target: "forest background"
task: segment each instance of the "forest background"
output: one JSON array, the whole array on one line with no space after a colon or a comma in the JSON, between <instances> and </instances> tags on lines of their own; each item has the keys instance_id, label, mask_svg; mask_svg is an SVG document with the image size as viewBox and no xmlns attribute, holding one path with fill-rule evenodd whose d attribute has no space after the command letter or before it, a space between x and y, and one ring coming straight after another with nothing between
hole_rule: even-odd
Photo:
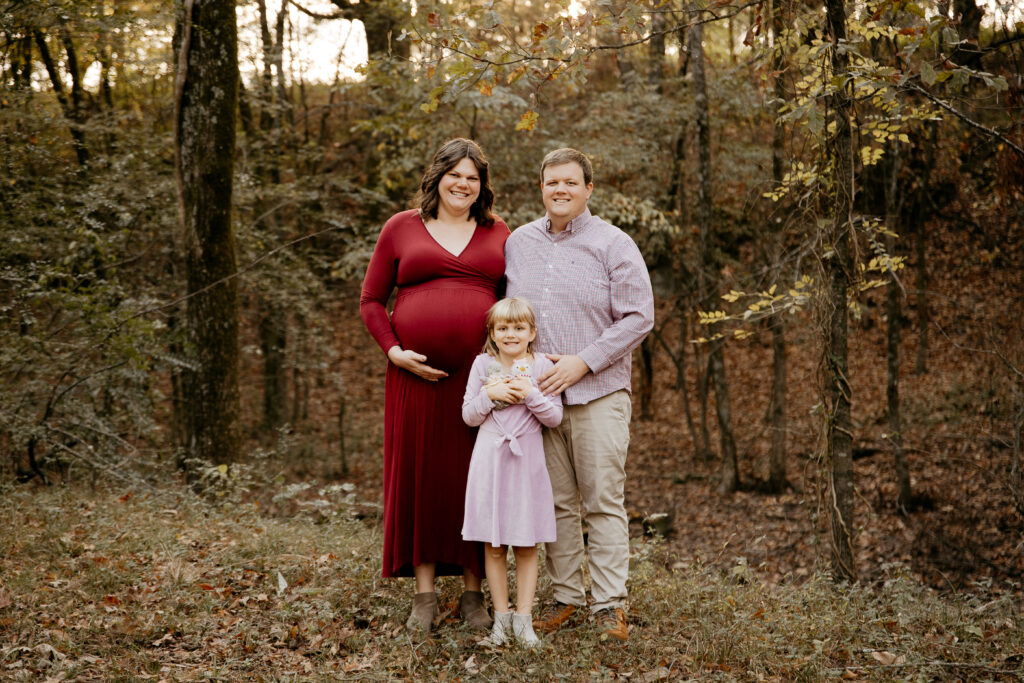
<instances>
[{"instance_id":1,"label":"forest background","mask_svg":"<svg viewBox=\"0 0 1024 683\"><path fill-rule=\"evenodd\" d=\"M1024 548L1024 345L1021 338L1024 178L1024 16L1014 2L945 1L467 2L3 0L0 4L0 192L4 237L0 247L0 488L9 517L0 584L1 665L17 673L168 674L167 666L222 667L228 678L292 654L294 671L482 675L506 671L442 649L411 661L380 651L401 611L372 576L379 502L383 359L357 318L359 282L383 220L408 204L433 150L453 135L475 138L491 158L497 212L513 227L540 215L536 170L546 150L573 145L595 160L594 212L631 233L646 257L657 297L657 328L634 356L634 416L627 499L649 601L631 623L650 640L615 659L565 665L569 675L882 676L914 666L961 677L1013 675L1023 662L1019 630ZM332 617L298 617L287 566L318 596L349 554L360 556L355 583L328 600ZM765 632L735 637L736 624L792 619L804 613L806 652L764 655ZM147 600L179 600L199 584L190 622L136 613ZM256 556L224 556L242 528L278 534ZM657 624L681 615L708 637L664 635ZM865 638L905 638L902 656L890 643L850 644L857 619ZM732 601L728 618L692 597L710 593ZM132 527L163 544L124 550ZM912 618L881 612L904 599L924 610ZM230 634L215 663L210 660L210 629ZM362 591L367 604L349 610L344 591ZM246 618L250 597L264 622ZM91 650L81 632L106 643Z\"/></svg>"}]
</instances>

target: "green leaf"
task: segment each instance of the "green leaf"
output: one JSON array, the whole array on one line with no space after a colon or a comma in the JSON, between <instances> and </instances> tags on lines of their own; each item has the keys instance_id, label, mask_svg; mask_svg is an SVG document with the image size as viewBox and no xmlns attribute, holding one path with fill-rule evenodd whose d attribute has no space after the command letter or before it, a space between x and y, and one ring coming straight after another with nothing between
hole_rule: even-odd
<instances>
[{"instance_id":1,"label":"green leaf","mask_svg":"<svg viewBox=\"0 0 1024 683\"><path fill-rule=\"evenodd\" d=\"M935 71L929 62L922 62L920 71L922 80L925 84L930 86L935 84L936 80L936 73Z\"/></svg>"}]
</instances>

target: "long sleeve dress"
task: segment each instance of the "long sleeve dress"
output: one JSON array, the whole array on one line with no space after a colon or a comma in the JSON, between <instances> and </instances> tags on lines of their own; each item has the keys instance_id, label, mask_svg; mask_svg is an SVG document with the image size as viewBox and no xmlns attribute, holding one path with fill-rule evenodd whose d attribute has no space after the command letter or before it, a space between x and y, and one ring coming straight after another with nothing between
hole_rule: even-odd
<instances>
[{"instance_id":1,"label":"long sleeve dress","mask_svg":"<svg viewBox=\"0 0 1024 683\"><path fill-rule=\"evenodd\" d=\"M494 302L504 269L503 245L510 232L501 220L489 226L478 225L468 245L458 256L445 249L430 235L416 209L395 214L382 228L364 280L359 308L366 327L385 353L395 344L427 356L426 364L449 373L446 378L431 383L388 362L385 382L383 516L383 576L412 576L415 564L436 563L436 575L460 575L465 567L482 577L482 546L461 539L465 485L476 432L462 421L461 402L472 362L485 340L485 313ZM390 317L385 307L395 287L398 293Z\"/></svg>"},{"instance_id":2,"label":"long sleeve dress","mask_svg":"<svg viewBox=\"0 0 1024 683\"><path fill-rule=\"evenodd\" d=\"M482 353L473 363L463 400L462 417L468 425L480 425L469 471L465 500L465 515L462 533L464 539L485 542L495 546L506 545L525 547L556 540L553 493L545 462L541 426L554 427L561 422L563 411L561 397L544 395L535 386L522 403L495 410L485 388L489 365L497 361L492 357ZM536 355L532 369L532 378L535 385L539 376L554 364L545 357Z\"/></svg>"}]
</instances>

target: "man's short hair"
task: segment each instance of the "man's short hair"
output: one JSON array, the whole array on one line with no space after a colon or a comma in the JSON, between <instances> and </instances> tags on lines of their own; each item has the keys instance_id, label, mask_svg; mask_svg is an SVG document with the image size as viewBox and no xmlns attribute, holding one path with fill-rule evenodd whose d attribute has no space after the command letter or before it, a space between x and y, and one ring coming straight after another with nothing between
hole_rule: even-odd
<instances>
[{"instance_id":1,"label":"man's short hair","mask_svg":"<svg viewBox=\"0 0 1024 683\"><path fill-rule=\"evenodd\" d=\"M543 159L540 170L540 178L542 183L544 179L544 172L547 167L552 166L575 162L581 167L584 177L585 185L590 185L592 182L593 174L592 165L588 157L578 150L571 148L562 148L549 152Z\"/></svg>"}]
</instances>

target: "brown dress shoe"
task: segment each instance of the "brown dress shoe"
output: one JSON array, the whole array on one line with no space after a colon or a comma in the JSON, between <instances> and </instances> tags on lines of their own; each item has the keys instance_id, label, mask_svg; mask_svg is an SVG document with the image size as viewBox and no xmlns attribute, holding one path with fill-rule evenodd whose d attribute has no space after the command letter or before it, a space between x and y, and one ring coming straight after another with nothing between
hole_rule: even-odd
<instances>
[{"instance_id":1,"label":"brown dress shoe","mask_svg":"<svg viewBox=\"0 0 1024 683\"><path fill-rule=\"evenodd\" d=\"M534 629L545 633L549 633L557 630L569 622L573 621L576 614L579 609L577 606L558 602L553 602L543 609L537 619L533 621Z\"/></svg>"},{"instance_id":2,"label":"brown dress shoe","mask_svg":"<svg viewBox=\"0 0 1024 683\"><path fill-rule=\"evenodd\" d=\"M493 622L484 605L484 597L482 591L464 591L460 597L458 606L459 612L463 620L471 627L478 630L487 630L491 628Z\"/></svg>"},{"instance_id":3,"label":"brown dress shoe","mask_svg":"<svg viewBox=\"0 0 1024 683\"><path fill-rule=\"evenodd\" d=\"M620 608L606 608L595 613L594 617L596 626L601 632L600 638L604 640L611 638L621 641L627 641L629 636L624 609Z\"/></svg>"},{"instance_id":4,"label":"brown dress shoe","mask_svg":"<svg viewBox=\"0 0 1024 683\"><path fill-rule=\"evenodd\" d=\"M429 632L439 612L436 592L415 593L413 600L411 612L406 623L406 628L411 632L418 635L425 635Z\"/></svg>"}]
</instances>

